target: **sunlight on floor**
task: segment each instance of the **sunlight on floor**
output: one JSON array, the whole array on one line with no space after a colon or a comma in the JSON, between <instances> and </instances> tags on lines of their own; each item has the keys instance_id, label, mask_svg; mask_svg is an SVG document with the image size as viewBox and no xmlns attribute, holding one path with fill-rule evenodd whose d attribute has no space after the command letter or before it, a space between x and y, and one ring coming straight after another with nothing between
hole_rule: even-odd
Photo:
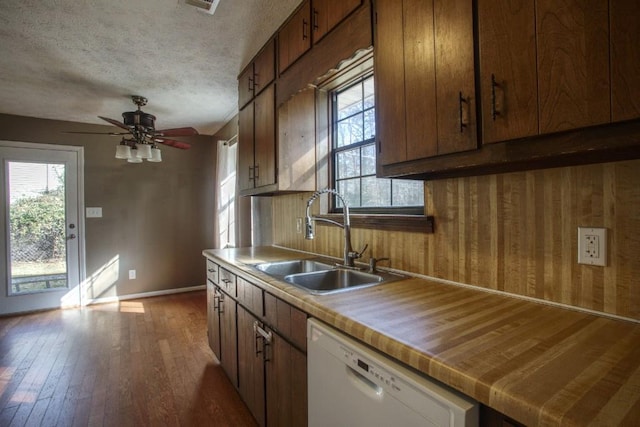
<instances>
[{"instance_id":1,"label":"sunlight on floor","mask_svg":"<svg viewBox=\"0 0 640 427\"><path fill-rule=\"evenodd\" d=\"M139 302L133 302L123 301L119 303L120 312L144 313L145 313L144 307L143 303Z\"/></svg>"}]
</instances>

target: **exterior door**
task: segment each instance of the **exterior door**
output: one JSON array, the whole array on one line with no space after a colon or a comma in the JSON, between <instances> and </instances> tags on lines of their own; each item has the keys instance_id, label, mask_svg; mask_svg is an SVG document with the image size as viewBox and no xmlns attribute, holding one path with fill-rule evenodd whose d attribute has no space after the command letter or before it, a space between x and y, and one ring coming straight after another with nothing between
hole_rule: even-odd
<instances>
[{"instance_id":1,"label":"exterior door","mask_svg":"<svg viewBox=\"0 0 640 427\"><path fill-rule=\"evenodd\" d=\"M1 213L2 225L0 232L3 241L0 260L2 273L0 296L0 314L5 314L80 305L81 248L83 224L79 223L82 206L79 188L81 169L82 148L50 145L0 142L0 196L5 202Z\"/></svg>"}]
</instances>

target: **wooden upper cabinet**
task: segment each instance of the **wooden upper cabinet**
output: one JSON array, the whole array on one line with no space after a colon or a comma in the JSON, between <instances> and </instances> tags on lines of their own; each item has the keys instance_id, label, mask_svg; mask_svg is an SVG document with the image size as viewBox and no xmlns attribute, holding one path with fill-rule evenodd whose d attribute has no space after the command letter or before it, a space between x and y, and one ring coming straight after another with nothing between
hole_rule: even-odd
<instances>
[{"instance_id":1,"label":"wooden upper cabinet","mask_svg":"<svg viewBox=\"0 0 640 427\"><path fill-rule=\"evenodd\" d=\"M253 62L254 66L254 73L253 86L255 95L257 95L269 85L275 79L275 39L272 39L255 58Z\"/></svg>"},{"instance_id":2,"label":"wooden upper cabinet","mask_svg":"<svg viewBox=\"0 0 640 427\"><path fill-rule=\"evenodd\" d=\"M376 87L376 118L379 166L444 154L477 149L475 110L475 91L472 1L462 0L425 2L417 0L398 1L376 1L374 54Z\"/></svg>"},{"instance_id":3,"label":"wooden upper cabinet","mask_svg":"<svg viewBox=\"0 0 640 427\"><path fill-rule=\"evenodd\" d=\"M296 11L279 32L278 40L279 46L279 72L281 73L287 69L290 65L307 51L311 46L311 7L310 0L306 0L303 4L301 8Z\"/></svg>"},{"instance_id":4,"label":"wooden upper cabinet","mask_svg":"<svg viewBox=\"0 0 640 427\"><path fill-rule=\"evenodd\" d=\"M238 81L239 109L245 107L248 103L274 80L275 76L275 40L271 39L248 65L239 76Z\"/></svg>"},{"instance_id":5,"label":"wooden upper cabinet","mask_svg":"<svg viewBox=\"0 0 640 427\"><path fill-rule=\"evenodd\" d=\"M537 51L540 133L549 133L607 123L611 121L609 51L609 21L607 0L536 0Z\"/></svg>"},{"instance_id":6,"label":"wooden upper cabinet","mask_svg":"<svg viewBox=\"0 0 640 427\"><path fill-rule=\"evenodd\" d=\"M490 143L536 135L538 131L538 111L536 57L535 13L534 2L527 0L511 0L507 2L500 0L478 0L478 34L481 99L481 110L483 142Z\"/></svg>"},{"instance_id":7,"label":"wooden upper cabinet","mask_svg":"<svg viewBox=\"0 0 640 427\"><path fill-rule=\"evenodd\" d=\"M313 44L317 42L326 34L330 31L348 15L362 4L362 0L313 0L312 21Z\"/></svg>"},{"instance_id":8,"label":"wooden upper cabinet","mask_svg":"<svg viewBox=\"0 0 640 427\"><path fill-rule=\"evenodd\" d=\"M640 24L640 6L637 0L609 0L611 31L610 37L612 109L612 121L620 121L640 118Z\"/></svg>"},{"instance_id":9,"label":"wooden upper cabinet","mask_svg":"<svg viewBox=\"0 0 640 427\"><path fill-rule=\"evenodd\" d=\"M316 111L315 88L307 88L294 96L278 108L278 185L279 191L315 191L316 187L316 129L315 125Z\"/></svg>"},{"instance_id":10,"label":"wooden upper cabinet","mask_svg":"<svg viewBox=\"0 0 640 427\"><path fill-rule=\"evenodd\" d=\"M251 103L239 111L238 134L238 164L237 175L239 191L254 189L254 105L255 104Z\"/></svg>"},{"instance_id":11,"label":"wooden upper cabinet","mask_svg":"<svg viewBox=\"0 0 640 427\"><path fill-rule=\"evenodd\" d=\"M438 142L437 155L477 149L475 80L472 0L435 0L434 4L436 80Z\"/></svg>"},{"instance_id":12,"label":"wooden upper cabinet","mask_svg":"<svg viewBox=\"0 0 640 427\"><path fill-rule=\"evenodd\" d=\"M375 4L374 49L374 72L376 103L376 119L377 161L378 165L387 165L407 160L407 143L405 117L405 99L403 51L403 10L401 1L391 1L377 0Z\"/></svg>"},{"instance_id":13,"label":"wooden upper cabinet","mask_svg":"<svg viewBox=\"0 0 640 427\"><path fill-rule=\"evenodd\" d=\"M274 85L271 85L255 98L254 125L254 173L253 175L255 187L260 187L275 183L276 163L275 105L275 90Z\"/></svg>"}]
</instances>

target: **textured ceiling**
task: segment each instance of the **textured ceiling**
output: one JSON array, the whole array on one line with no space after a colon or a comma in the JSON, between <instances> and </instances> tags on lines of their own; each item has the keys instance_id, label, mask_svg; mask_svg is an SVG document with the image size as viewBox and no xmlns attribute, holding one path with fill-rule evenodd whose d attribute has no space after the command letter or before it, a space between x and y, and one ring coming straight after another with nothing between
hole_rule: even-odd
<instances>
[{"instance_id":1,"label":"textured ceiling","mask_svg":"<svg viewBox=\"0 0 640 427\"><path fill-rule=\"evenodd\" d=\"M122 120L122 112L136 109L129 97L134 94L145 96L149 101L144 111L157 116L156 128L191 126L203 134L213 134L237 113L237 76L241 70L302 0L221 0L214 15L203 14L182 0L0 0L0 113L80 122L105 124L97 115Z\"/></svg>"}]
</instances>

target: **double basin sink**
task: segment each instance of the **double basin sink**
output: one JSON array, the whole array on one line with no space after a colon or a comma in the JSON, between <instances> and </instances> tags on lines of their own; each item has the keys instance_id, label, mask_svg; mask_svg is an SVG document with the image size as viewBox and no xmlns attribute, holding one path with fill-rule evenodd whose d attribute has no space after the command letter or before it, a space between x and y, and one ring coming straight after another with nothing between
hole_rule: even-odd
<instances>
[{"instance_id":1,"label":"double basin sink","mask_svg":"<svg viewBox=\"0 0 640 427\"><path fill-rule=\"evenodd\" d=\"M360 270L340 267L328 260L322 259L298 259L284 261L263 263L253 266L258 270L263 272L272 277L279 279L315 294L326 294L361 288L390 282L404 278L400 275L381 271L371 272L365 272Z\"/></svg>"}]
</instances>

